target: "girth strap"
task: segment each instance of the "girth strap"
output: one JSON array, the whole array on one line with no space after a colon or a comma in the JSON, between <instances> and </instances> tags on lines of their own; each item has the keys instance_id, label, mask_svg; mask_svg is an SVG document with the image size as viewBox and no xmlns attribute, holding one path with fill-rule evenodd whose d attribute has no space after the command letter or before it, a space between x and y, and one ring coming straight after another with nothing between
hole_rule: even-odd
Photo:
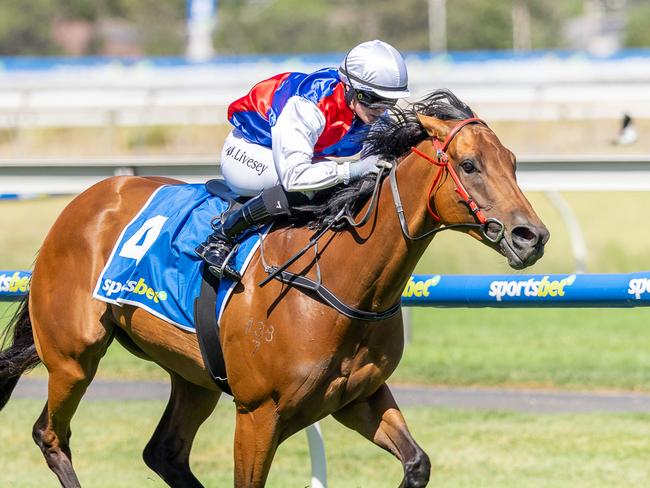
<instances>
[{"instance_id":1,"label":"girth strap","mask_svg":"<svg viewBox=\"0 0 650 488\"><path fill-rule=\"evenodd\" d=\"M288 271L284 270L276 274L275 278L284 283L290 284L316 293L322 300L342 314L350 318L368 321L380 321L394 316L401 310L401 300L388 309L382 312L370 312L357 309L349 306L344 303L338 298L327 288L320 283Z\"/></svg>"},{"instance_id":2,"label":"girth strap","mask_svg":"<svg viewBox=\"0 0 650 488\"><path fill-rule=\"evenodd\" d=\"M233 394L227 380L225 361L219 338L219 327L216 314L216 292L218 285L218 280L208 271L206 266L202 266L201 292L194 302L194 318L197 337L201 353L205 366L213 380L221 390L231 395Z\"/></svg>"}]
</instances>

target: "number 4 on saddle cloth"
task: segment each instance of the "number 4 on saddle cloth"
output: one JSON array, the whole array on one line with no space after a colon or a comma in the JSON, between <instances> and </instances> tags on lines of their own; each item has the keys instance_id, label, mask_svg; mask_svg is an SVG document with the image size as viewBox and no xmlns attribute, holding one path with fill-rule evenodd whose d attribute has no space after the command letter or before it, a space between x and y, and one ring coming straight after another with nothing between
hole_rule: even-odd
<instances>
[{"instance_id":1,"label":"number 4 on saddle cloth","mask_svg":"<svg viewBox=\"0 0 650 488\"><path fill-rule=\"evenodd\" d=\"M226 278L217 284L208 272L203 270L203 261L195 254L194 249L211 231L211 220L228 209L229 201L209 193L203 184L164 185L155 191L139 212L122 231L98 280L93 295L97 299L116 305L127 304L142 308L154 315L182 329L192 332L203 332L207 326L216 328L211 341L200 341L203 358L214 377L223 380L224 384L217 382L221 386L227 388L225 371L213 371L209 364L212 354L221 355L220 362L223 367L223 357L218 343L218 321L236 284ZM261 236L267 233L270 225L259 230L245 233L239 241L239 248L232 264L242 275L260 243ZM199 316L206 317L206 311L199 310L197 297L202 293L211 292L211 283L216 289L215 309L207 311L209 325L196 323Z\"/></svg>"}]
</instances>

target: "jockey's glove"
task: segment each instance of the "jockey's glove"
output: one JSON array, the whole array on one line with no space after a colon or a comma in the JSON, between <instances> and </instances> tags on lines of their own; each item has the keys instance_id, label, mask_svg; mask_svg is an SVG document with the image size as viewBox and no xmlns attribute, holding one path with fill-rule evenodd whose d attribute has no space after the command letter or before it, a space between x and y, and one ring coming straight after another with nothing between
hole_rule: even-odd
<instances>
[{"instance_id":1,"label":"jockey's glove","mask_svg":"<svg viewBox=\"0 0 650 488\"><path fill-rule=\"evenodd\" d=\"M377 155L371 155L363 158L357 161L350 163L350 182L354 181L370 173L378 173L382 165Z\"/></svg>"}]
</instances>

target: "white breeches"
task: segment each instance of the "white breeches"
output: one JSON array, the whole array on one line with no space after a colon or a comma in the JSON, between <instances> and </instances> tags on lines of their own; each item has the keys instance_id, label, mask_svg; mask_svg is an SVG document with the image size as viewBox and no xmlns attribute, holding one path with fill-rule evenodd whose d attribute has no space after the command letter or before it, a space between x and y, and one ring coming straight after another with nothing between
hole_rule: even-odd
<instances>
[{"instance_id":1,"label":"white breeches","mask_svg":"<svg viewBox=\"0 0 650 488\"><path fill-rule=\"evenodd\" d=\"M255 196L264 189L270 188L279 184L279 179L275 168L272 149L245 140L240 131L234 128L225 140L221 156L221 170L225 181L231 190L242 196Z\"/></svg>"}]
</instances>

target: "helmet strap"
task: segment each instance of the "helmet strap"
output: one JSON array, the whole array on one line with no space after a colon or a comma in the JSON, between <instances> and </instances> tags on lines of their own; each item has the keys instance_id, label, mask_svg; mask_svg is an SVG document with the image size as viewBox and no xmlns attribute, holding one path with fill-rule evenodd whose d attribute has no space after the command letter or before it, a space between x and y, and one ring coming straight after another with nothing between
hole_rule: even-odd
<instances>
[{"instance_id":1,"label":"helmet strap","mask_svg":"<svg viewBox=\"0 0 650 488\"><path fill-rule=\"evenodd\" d=\"M356 92L355 88L351 85L344 83L345 89L345 100L348 106L351 105L356 96Z\"/></svg>"},{"instance_id":2,"label":"helmet strap","mask_svg":"<svg viewBox=\"0 0 650 488\"><path fill-rule=\"evenodd\" d=\"M348 68L347 64L350 51L346 55L344 59L344 70L345 70L344 74L347 79L347 83L345 83L346 90L345 93L345 99L348 106L352 104L352 102L356 95L356 91L352 84L352 80L348 77Z\"/></svg>"}]
</instances>

